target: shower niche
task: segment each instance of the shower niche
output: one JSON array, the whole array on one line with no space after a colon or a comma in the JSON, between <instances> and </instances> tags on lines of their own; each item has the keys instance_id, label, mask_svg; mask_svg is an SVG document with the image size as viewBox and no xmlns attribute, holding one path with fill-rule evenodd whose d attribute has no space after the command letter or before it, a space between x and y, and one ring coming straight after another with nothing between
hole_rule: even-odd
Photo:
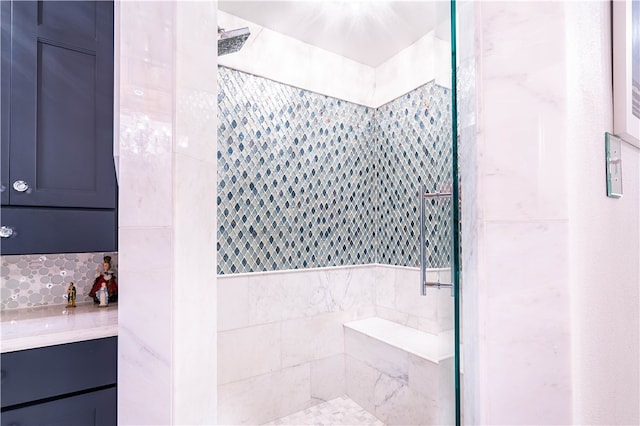
<instances>
[{"instance_id":1,"label":"shower niche","mask_svg":"<svg viewBox=\"0 0 640 426\"><path fill-rule=\"evenodd\" d=\"M420 259L422 250L428 281L452 283L452 202L430 203L426 210L423 230L426 237L421 251L420 187L430 192L452 192L452 144L449 4L422 2L273 2L218 2L218 26L226 31L246 28L243 46L218 58L218 388L218 422L225 424L275 424L300 423L301 410L348 401L363 412L348 414L351 423L361 414L383 424L455 424L454 301L451 290L434 288L421 295ZM306 419L320 424L339 424L337 419Z\"/></svg>"}]
</instances>

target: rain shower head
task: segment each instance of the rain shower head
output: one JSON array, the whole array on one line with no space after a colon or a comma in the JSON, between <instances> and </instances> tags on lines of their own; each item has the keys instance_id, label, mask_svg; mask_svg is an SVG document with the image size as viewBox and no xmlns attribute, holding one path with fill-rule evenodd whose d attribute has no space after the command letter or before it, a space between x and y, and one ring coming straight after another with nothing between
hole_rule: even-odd
<instances>
[{"instance_id":1,"label":"rain shower head","mask_svg":"<svg viewBox=\"0 0 640 426\"><path fill-rule=\"evenodd\" d=\"M250 32L248 27L227 31L218 27L218 56L236 52L240 50L249 36Z\"/></svg>"}]
</instances>

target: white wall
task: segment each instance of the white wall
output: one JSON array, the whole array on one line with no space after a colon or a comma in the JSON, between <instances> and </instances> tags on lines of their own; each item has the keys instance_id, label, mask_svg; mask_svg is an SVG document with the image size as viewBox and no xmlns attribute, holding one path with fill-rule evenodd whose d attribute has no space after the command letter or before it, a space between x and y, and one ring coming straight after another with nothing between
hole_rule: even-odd
<instances>
[{"instance_id":1,"label":"white wall","mask_svg":"<svg viewBox=\"0 0 640 426\"><path fill-rule=\"evenodd\" d=\"M609 2L459 3L459 87L461 166L463 201L463 260L464 422L471 424L639 424L638 407L638 338L640 233L638 229L640 183L638 150L627 145L623 149L624 199L607 199L604 172L604 131L611 131L610 30Z\"/></svg>"},{"instance_id":2,"label":"white wall","mask_svg":"<svg viewBox=\"0 0 640 426\"><path fill-rule=\"evenodd\" d=\"M640 149L625 143L622 148L623 198L607 198L604 174L604 132L613 130L611 78L611 12L609 2L575 2L566 5L566 29L568 114L568 144L571 155L568 163L570 228L569 233L569 268L571 287L572 317L573 408L575 424L640 424L640 207Z\"/></svg>"}]
</instances>

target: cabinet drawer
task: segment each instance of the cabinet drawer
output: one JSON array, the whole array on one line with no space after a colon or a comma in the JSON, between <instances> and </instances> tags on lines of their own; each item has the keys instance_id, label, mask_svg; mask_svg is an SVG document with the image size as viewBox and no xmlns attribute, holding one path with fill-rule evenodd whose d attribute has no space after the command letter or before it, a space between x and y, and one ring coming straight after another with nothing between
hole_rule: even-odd
<instances>
[{"instance_id":1,"label":"cabinet drawer","mask_svg":"<svg viewBox=\"0 0 640 426\"><path fill-rule=\"evenodd\" d=\"M1 426L7 426L47 425L54 426L109 426L117 424L117 387L110 388L83 394L6 411L2 413Z\"/></svg>"},{"instance_id":2,"label":"cabinet drawer","mask_svg":"<svg viewBox=\"0 0 640 426\"><path fill-rule=\"evenodd\" d=\"M0 239L0 251L3 255L12 254L38 254L59 253L102 252L117 251L117 210L92 210L19 207L8 207L2 206L1 225L11 228L13 232L12 237Z\"/></svg>"},{"instance_id":3,"label":"cabinet drawer","mask_svg":"<svg viewBox=\"0 0 640 426\"><path fill-rule=\"evenodd\" d=\"M9 406L114 384L117 380L117 337L106 338L14 352L2 354L1 359L2 376L1 389L1 404L3 408Z\"/></svg>"}]
</instances>

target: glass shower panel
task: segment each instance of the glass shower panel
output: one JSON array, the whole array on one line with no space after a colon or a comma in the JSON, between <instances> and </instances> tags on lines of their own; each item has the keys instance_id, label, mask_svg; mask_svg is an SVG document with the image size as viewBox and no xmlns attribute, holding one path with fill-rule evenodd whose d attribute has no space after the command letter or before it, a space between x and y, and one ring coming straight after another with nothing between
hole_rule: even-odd
<instances>
[{"instance_id":1,"label":"glass shower panel","mask_svg":"<svg viewBox=\"0 0 640 426\"><path fill-rule=\"evenodd\" d=\"M218 57L218 306L218 423L223 424L314 424L457 425L456 333L456 214L458 203L455 166L455 80L452 76L451 4L447 2L402 1L318 2L218 2L218 27L228 32L247 27L250 34L241 48ZM358 49L372 53L396 45L385 57L357 59ZM338 50L327 52L339 34Z\"/></svg>"},{"instance_id":2,"label":"glass shower panel","mask_svg":"<svg viewBox=\"0 0 640 426\"><path fill-rule=\"evenodd\" d=\"M437 327L433 333L437 335L438 354L436 359L437 385L440 424L461 425L459 358L459 231L459 194L457 165L456 77L455 72L455 18L455 1L448 3L443 2L437 6L435 38L451 53L444 84L448 89L448 101L440 117L444 131L426 144L433 158L421 177L418 193L420 220L420 281L416 294L434 301L427 306L435 306Z\"/></svg>"}]
</instances>

